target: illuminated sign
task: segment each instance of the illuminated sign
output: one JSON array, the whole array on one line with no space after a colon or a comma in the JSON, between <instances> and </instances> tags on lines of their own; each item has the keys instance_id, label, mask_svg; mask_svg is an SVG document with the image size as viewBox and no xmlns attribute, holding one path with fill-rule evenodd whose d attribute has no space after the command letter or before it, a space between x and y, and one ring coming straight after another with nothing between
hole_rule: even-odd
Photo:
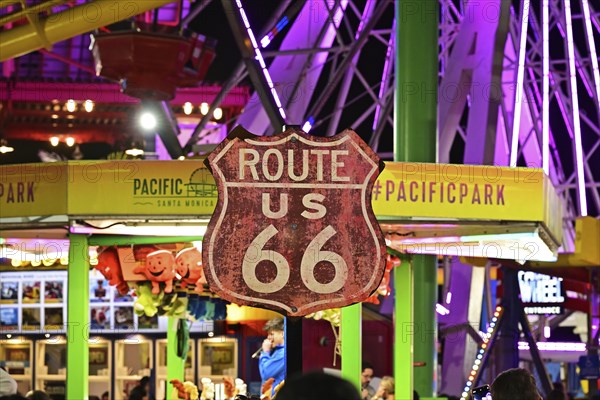
<instances>
[{"instance_id":1,"label":"illuminated sign","mask_svg":"<svg viewBox=\"0 0 600 400\"><path fill-rule=\"evenodd\" d=\"M527 271L519 271L518 275L521 297L526 314L531 315L557 315L563 313L563 307L565 300L565 294L562 283L563 279L533 272Z\"/></svg>"}]
</instances>

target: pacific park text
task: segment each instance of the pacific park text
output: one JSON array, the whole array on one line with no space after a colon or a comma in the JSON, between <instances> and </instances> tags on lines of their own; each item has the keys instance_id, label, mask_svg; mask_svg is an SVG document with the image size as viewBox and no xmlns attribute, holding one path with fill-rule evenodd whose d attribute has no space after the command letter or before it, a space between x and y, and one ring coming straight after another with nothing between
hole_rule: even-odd
<instances>
[{"instance_id":1,"label":"pacific park text","mask_svg":"<svg viewBox=\"0 0 600 400\"><path fill-rule=\"evenodd\" d=\"M373 187L373 194L374 200L378 200L379 196L385 196L385 201L434 203L448 203L490 205L505 205L504 190L505 184L473 184L448 182L398 181L388 180L382 181L378 180Z\"/></svg>"}]
</instances>

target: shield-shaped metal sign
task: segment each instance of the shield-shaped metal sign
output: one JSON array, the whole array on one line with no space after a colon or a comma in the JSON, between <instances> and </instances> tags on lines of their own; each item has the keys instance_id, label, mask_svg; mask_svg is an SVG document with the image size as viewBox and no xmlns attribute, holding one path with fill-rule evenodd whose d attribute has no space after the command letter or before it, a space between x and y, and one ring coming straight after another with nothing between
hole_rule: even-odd
<instances>
[{"instance_id":1,"label":"shield-shaped metal sign","mask_svg":"<svg viewBox=\"0 0 600 400\"><path fill-rule=\"evenodd\" d=\"M302 316L319 310L345 306L365 300L378 286L385 270L386 252L384 239L371 207L372 187L384 165L355 132L347 130L333 137L324 138L309 136L298 129L291 129L277 136L257 137L238 127L209 156L206 162L218 186L218 202L203 241L203 259L205 274L211 290L226 300L239 304L273 309L289 316Z\"/></svg>"}]
</instances>

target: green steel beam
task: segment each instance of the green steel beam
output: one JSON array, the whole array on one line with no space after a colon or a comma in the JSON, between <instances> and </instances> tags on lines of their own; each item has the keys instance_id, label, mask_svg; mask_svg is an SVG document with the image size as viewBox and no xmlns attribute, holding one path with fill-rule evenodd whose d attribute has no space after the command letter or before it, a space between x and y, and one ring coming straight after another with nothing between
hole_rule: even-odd
<instances>
[{"instance_id":1,"label":"green steel beam","mask_svg":"<svg viewBox=\"0 0 600 400\"><path fill-rule=\"evenodd\" d=\"M400 266L396 267L393 272L395 298L394 319L394 362L395 400L405 400L413 398L413 351L414 333L412 328L414 325L414 318L412 305L414 278L412 261L403 260Z\"/></svg>"},{"instance_id":2,"label":"green steel beam","mask_svg":"<svg viewBox=\"0 0 600 400\"><path fill-rule=\"evenodd\" d=\"M437 317L435 309L437 298L437 264L435 256L423 255L415 255L413 259L414 273L414 293L418 293L413 302L414 312L415 336L414 359L415 363L424 363L423 366L415 368L414 375L415 390L423 397L435 397L437 389L436 375L437 363Z\"/></svg>"},{"instance_id":3,"label":"green steel beam","mask_svg":"<svg viewBox=\"0 0 600 400\"><path fill-rule=\"evenodd\" d=\"M67 358L66 399L88 399L89 354L88 350L89 328L89 266L88 245L86 235L70 235L68 276L67 309Z\"/></svg>"},{"instance_id":4,"label":"green steel beam","mask_svg":"<svg viewBox=\"0 0 600 400\"><path fill-rule=\"evenodd\" d=\"M362 316L362 303L358 303L341 309L341 344L342 364L341 369L342 377L348 380L356 386L359 391L361 390L362 354L362 349L361 334L362 330L361 326Z\"/></svg>"},{"instance_id":5,"label":"green steel beam","mask_svg":"<svg viewBox=\"0 0 600 400\"><path fill-rule=\"evenodd\" d=\"M396 5L397 38L394 125L394 161L415 162L435 162L437 158L437 120L438 52L438 0L397 0ZM415 388L422 398L435 396L436 345L436 321L435 306L437 290L436 273L436 260L434 256L414 256L412 267L401 266L395 273L396 295L395 299L396 327L395 360L396 399L412 399L413 378ZM414 360L426 364L414 370L412 366L413 342L414 346ZM414 292L419 294L415 299L411 285L414 278ZM412 333L407 335L407 329L411 329Z\"/></svg>"},{"instance_id":6,"label":"green steel beam","mask_svg":"<svg viewBox=\"0 0 600 400\"><path fill-rule=\"evenodd\" d=\"M185 370L184 372L186 353L183 358L178 357L177 352L178 343L177 330L179 319L172 317L168 317L167 338L167 399L177 398L176 396L172 398L173 390L173 385L169 383L171 380L176 379L182 382L185 382Z\"/></svg>"},{"instance_id":7,"label":"green steel beam","mask_svg":"<svg viewBox=\"0 0 600 400\"><path fill-rule=\"evenodd\" d=\"M134 245L157 244L165 244L186 242L199 241L203 240L203 236L176 236L170 237L148 236L103 235L91 235L88 240L90 246L121 246Z\"/></svg>"}]
</instances>

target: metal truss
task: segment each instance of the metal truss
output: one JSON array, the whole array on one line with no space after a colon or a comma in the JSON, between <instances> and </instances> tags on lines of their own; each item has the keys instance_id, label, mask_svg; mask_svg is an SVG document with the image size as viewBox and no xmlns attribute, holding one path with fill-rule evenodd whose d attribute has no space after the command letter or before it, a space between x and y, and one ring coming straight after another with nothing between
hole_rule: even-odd
<instances>
[{"instance_id":1,"label":"metal truss","mask_svg":"<svg viewBox=\"0 0 600 400\"><path fill-rule=\"evenodd\" d=\"M440 161L538 167L546 170L563 199L566 231L564 250L573 250L573 220L580 215L598 215L600 211L600 116L599 95L600 81L596 48L600 35L600 14L588 0L530 2L526 0L507 2L464 2L456 0L440 0L440 94ZM356 129L383 158L391 158L394 56L393 1L354 0L306 1L293 24L280 34L286 36L278 50L264 45L261 50L286 116L284 123L299 125L317 135L332 135L348 127ZM237 121L258 134L270 134L274 132L264 110L263 101L257 97ZM304 37L308 29L321 32L312 35L309 41L296 40L292 46L285 40ZM298 68L286 76L282 71L292 58ZM302 14L311 15L311 25L307 27ZM460 93L449 93L449 88L456 88ZM273 92L267 86L263 92Z\"/></svg>"}]
</instances>

